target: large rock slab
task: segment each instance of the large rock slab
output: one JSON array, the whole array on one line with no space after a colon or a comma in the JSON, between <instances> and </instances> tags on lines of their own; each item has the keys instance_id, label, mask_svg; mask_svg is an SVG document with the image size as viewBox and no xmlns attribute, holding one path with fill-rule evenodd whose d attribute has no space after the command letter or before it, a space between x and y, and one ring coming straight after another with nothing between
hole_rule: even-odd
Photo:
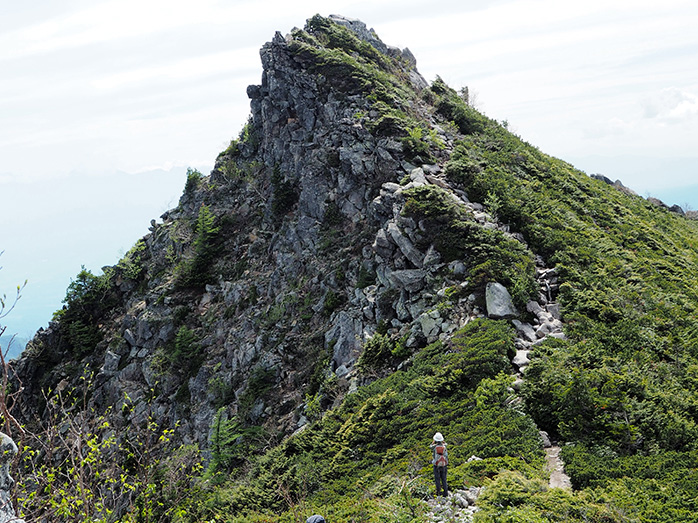
<instances>
[{"instance_id":1,"label":"large rock slab","mask_svg":"<svg viewBox=\"0 0 698 523\"><path fill-rule=\"evenodd\" d=\"M403 235L396 224L390 221L387 228L387 232L403 254L408 260L418 268L423 266L424 255L414 246L407 236Z\"/></svg>"},{"instance_id":2,"label":"large rock slab","mask_svg":"<svg viewBox=\"0 0 698 523\"><path fill-rule=\"evenodd\" d=\"M393 286L400 289L404 289L411 293L420 291L424 287L426 274L424 270L420 269L406 269L404 270L397 270L390 273L389 278Z\"/></svg>"},{"instance_id":3,"label":"large rock slab","mask_svg":"<svg viewBox=\"0 0 698 523\"><path fill-rule=\"evenodd\" d=\"M519 314L513 303L510 293L501 283L491 282L486 285L486 305L488 318L496 319L513 318L518 316Z\"/></svg>"}]
</instances>

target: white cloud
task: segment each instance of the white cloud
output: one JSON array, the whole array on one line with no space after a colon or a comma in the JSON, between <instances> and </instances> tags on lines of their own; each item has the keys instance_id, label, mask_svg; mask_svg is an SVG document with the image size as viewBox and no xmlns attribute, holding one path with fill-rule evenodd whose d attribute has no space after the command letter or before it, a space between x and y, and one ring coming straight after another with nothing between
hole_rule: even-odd
<instances>
[{"instance_id":1,"label":"white cloud","mask_svg":"<svg viewBox=\"0 0 698 523\"><path fill-rule=\"evenodd\" d=\"M679 123L694 119L698 117L698 94L685 90L673 87L662 90L653 97L644 99L642 103L644 111L644 117L650 119L655 119L664 123Z\"/></svg>"},{"instance_id":2,"label":"white cloud","mask_svg":"<svg viewBox=\"0 0 698 523\"><path fill-rule=\"evenodd\" d=\"M40 22L28 27L21 27L0 38L0 59L8 59L78 47L118 39L125 39L137 36L198 23L209 23L215 20L210 1L189 2L165 0L111 0L100 2L82 10L72 12Z\"/></svg>"},{"instance_id":3,"label":"white cloud","mask_svg":"<svg viewBox=\"0 0 698 523\"><path fill-rule=\"evenodd\" d=\"M194 78L198 81L202 81L207 75L220 74L224 71L231 71L235 64L244 63L249 63L255 59L258 53L257 46L204 55L200 55L155 67L151 66L128 70L94 78L90 82L92 86L98 89L115 89L135 86L154 81L184 80Z\"/></svg>"}]
</instances>

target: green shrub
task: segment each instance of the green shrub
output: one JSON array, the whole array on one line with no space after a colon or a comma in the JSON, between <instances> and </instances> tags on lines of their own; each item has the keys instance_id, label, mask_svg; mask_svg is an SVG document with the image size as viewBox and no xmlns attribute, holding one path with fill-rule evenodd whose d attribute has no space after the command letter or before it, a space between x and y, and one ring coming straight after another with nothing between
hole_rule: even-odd
<instances>
[{"instance_id":1,"label":"green shrub","mask_svg":"<svg viewBox=\"0 0 698 523\"><path fill-rule=\"evenodd\" d=\"M194 254L189 258L182 261L176 270L178 285L185 287L202 287L209 281L211 268L219 251L218 241L220 228L215 225L215 217L207 205L202 205L199 210L194 230L195 236L192 245Z\"/></svg>"},{"instance_id":2,"label":"green shrub","mask_svg":"<svg viewBox=\"0 0 698 523\"><path fill-rule=\"evenodd\" d=\"M200 183L203 178L203 174L196 169L189 167L186 173L186 181L184 191L184 195L190 195L198 188Z\"/></svg>"},{"instance_id":3,"label":"green shrub","mask_svg":"<svg viewBox=\"0 0 698 523\"><path fill-rule=\"evenodd\" d=\"M406 155L407 159L412 160L416 158L420 158L424 164L434 160L430 152L430 143L427 132L421 126L416 126L407 129L407 136L402 138L403 148Z\"/></svg>"},{"instance_id":4,"label":"green shrub","mask_svg":"<svg viewBox=\"0 0 698 523\"><path fill-rule=\"evenodd\" d=\"M103 338L103 334L99 327L101 316L117 303L118 296L116 288L112 280L113 270L107 268L103 275L97 276L83 266L76 278L69 285L63 300L64 306L61 310L54 312L53 319L60 321L61 331L65 336L70 350L75 356L83 356L92 352Z\"/></svg>"},{"instance_id":5,"label":"green shrub","mask_svg":"<svg viewBox=\"0 0 698 523\"><path fill-rule=\"evenodd\" d=\"M204 359L204 354L197 335L193 330L183 324L176 333L173 345L173 349L168 356L168 358L173 368L180 372L183 372L187 377L196 375Z\"/></svg>"},{"instance_id":6,"label":"green shrub","mask_svg":"<svg viewBox=\"0 0 698 523\"><path fill-rule=\"evenodd\" d=\"M381 369L389 366L393 360L393 351L395 347L395 341L388 336L376 333L364 344L358 364L361 367L367 369Z\"/></svg>"},{"instance_id":7,"label":"green shrub","mask_svg":"<svg viewBox=\"0 0 698 523\"><path fill-rule=\"evenodd\" d=\"M145 242L141 238L117 264L117 269L120 270L125 278L134 281L139 281L144 274L145 270L143 259L143 255L147 249Z\"/></svg>"},{"instance_id":8,"label":"green shrub","mask_svg":"<svg viewBox=\"0 0 698 523\"><path fill-rule=\"evenodd\" d=\"M333 290L329 290L326 294L323 303L323 311L325 315L329 316L346 302L346 296L339 292Z\"/></svg>"},{"instance_id":9,"label":"green shrub","mask_svg":"<svg viewBox=\"0 0 698 523\"><path fill-rule=\"evenodd\" d=\"M433 185L427 185L406 190L404 193L407 199L403 210L404 214L422 222L426 228L426 235L446 261L463 259L468 267L471 285L483 288L487 282L494 281L502 283L509 289L516 304L522 308L537 291L534 275L535 271L533 255L525 246L500 231L487 229L479 225L445 190ZM422 248L426 249L429 245L423 244Z\"/></svg>"},{"instance_id":10,"label":"green shrub","mask_svg":"<svg viewBox=\"0 0 698 523\"><path fill-rule=\"evenodd\" d=\"M362 264L359 269L356 286L360 289L363 289L367 287L376 283L376 273L368 269Z\"/></svg>"},{"instance_id":11,"label":"green shrub","mask_svg":"<svg viewBox=\"0 0 698 523\"><path fill-rule=\"evenodd\" d=\"M462 134L470 134L482 132L490 125L489 120L472 107L452 89L445 84L439 77L432 83L431 90L435 95L436 100L434 104L438 113L445 118L455 123Z\"/></svg>"}]
</instances>

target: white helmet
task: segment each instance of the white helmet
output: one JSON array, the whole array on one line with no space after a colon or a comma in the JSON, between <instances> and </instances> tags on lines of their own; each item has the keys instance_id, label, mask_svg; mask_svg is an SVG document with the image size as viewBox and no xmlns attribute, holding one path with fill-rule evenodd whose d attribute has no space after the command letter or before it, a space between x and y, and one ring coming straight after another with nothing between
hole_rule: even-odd
<instances>
[{"instance_id":1,"label":"white helmet","mask_svg":"<svg viewBox=\"0 0 698 523\"><path fill-rule=\"evenodd\" d=\"M444 441L444 437L443 436L440 432L436 432L433 438L435 442L442 442Z\"/></svg>"}]
</instances>

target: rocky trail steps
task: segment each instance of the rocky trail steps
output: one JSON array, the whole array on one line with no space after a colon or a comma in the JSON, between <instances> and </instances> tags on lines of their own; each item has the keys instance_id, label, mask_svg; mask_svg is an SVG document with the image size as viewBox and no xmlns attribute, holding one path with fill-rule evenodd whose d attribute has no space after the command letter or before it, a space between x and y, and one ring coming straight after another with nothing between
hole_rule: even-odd
<instances>
[{"instance_id":1,"label":"rocky trail steps","mask_svg":"<svg viewBox=\"0 0 698 523\"><path fill-rule=\"evenodd\" d=\"M516 353L512 361L513 373L516 377L511 390L512 394L507 401L510 408L519 408L523 403L523 399L518 394L525 380L525 370L530 363L529 354L548 337L565 338L559 307L555 300L559 287L556 269L546 267L543 258L536 257L536 279L539 285L538 301L530 301L527 305L527 312L534 316L531 324L517 319L511 319L517 333L515 341ZM468 489L456 489L450 492L448 497L438 497L429 501L429 521L436 523L470 523L477 508L477 500L484 487L472 487ZM546 458L546 468L550 475L549 488L571 489L571 480L564 471L564 464L560 456L560 447L550 440L546 432L540 431L541 443L545 450ZM496 223L479 205L468 202L476 219L485 227L495 227L508 233L508 226ZM505 303L493 303L492 308L501 307L503 311L514 308L505 298ZM488 314L492 315L488 299ZM470 460L480 459L474 456ZM518 235L512 235L522 240ZM503 312L502 316L508 315Z\"/></svg>"}]
</instances>

